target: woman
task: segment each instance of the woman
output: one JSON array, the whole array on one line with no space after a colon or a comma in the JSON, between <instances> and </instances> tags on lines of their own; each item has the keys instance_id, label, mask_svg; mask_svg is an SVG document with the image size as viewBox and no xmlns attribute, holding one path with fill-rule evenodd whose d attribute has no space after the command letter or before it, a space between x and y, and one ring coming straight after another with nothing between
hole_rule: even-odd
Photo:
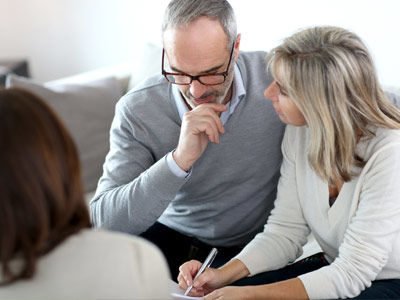
<instances>
[{"instance_id":1,"label":"woman","mask_svg":"<svg viewBox=\"0 0 400 300\"><path fill-rule=\"evenodd\" d=\"M34 95L21 89L0 89L0 246L0 299L164 299L169 298L168 270L165 261L158 250L147 242L130 236L102 231L92 231L88 211L83 196L78 155L71 137L55 114L44 102Z\"/></svg>"},{"instance_id":2,"label":"woman","mask_svg":"<svg viewBox=\"0 0 400 300\"><path fill-rule=\"evenodd\" d=\"M288 124L282 146L284 156L275 207L262 233L258 234L236 257L219 269L207 269L196 281L192 294L209 293L204 299L254 299L301 298L324 299L357 297L375 299L400 298L400 111L388 101L378 82L371 57L362 41L352 33L340 28L330 27L317 27L301 31L288 38L270 53L269 66L275 80L265 91L265 96L270 99L281 120ZM318 263L310 268L308 260L284 267L301 255L302 248L311 230L325 254L317 257ZM244 277L267 271L272 275L272 280L263 285L239 287L222 287ZM178 278L181 288L186 289L202 263L191 261L181 266Z\"/></svg>"}]
</instances>

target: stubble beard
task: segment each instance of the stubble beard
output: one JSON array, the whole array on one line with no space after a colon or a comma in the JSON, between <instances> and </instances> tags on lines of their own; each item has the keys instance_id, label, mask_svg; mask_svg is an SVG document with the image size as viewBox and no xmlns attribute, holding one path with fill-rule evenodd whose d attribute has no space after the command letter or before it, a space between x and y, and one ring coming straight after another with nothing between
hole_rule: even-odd
<instances>
[{"instance_id":1,"label":"stubble beard","mask_svg":"<svg viewBox=\"0 0 400 300\"><path fill-rule=\"evenodd\" d=\"M210 103L222 104L224 103L229 92L232 87L233 80L233 76L229 76L228 81L225 81L224 86L225 88L222 95L216 97L213 101L209 102ZM201 104L196 105L192 99L194 98L190 93L189 89L186 93L181 93L184 99L189 106L193 109ZM206 98L212 95L219 94L220 94L220 92L212 91L211 93L207 93L201 98ZM226 102L229 102L230 98L229 100L228 98Z\"/></svg>"}]
</instances>

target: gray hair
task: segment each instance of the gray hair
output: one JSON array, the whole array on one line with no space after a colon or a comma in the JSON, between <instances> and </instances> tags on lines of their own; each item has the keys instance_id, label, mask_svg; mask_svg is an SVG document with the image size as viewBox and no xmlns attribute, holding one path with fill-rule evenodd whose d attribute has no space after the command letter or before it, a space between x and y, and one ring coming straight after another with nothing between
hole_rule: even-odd
<instances>
[{"instance_id":1,"label":"gray hair","mask_svg":"<svg viewBox=\"0 0 400 300\"><path fill-rule=\"evenodd\" d=\"M346 182L353 176L352 169L354 165L362 166L365 162L355 152L358 137L369 138L374 135L369 126L396 129L400 129L400 110L390 103L379 84L372 58L362 40L353 33L341 28L340 27L315 27L303 30L285 39L283 43L271 51L269 57L269 67L274 77L283 87L289 96L303 114L310 131L310 139L308 159L315 172L323 179L332 184L337 178Z\"/></svg>"},{"instance_id":2,"label":"gray hair","mask_svg":"<svg viewBox=\"0 0 400 300\"><path fill-rule=\"evenodd\" d=\"M172 0L166 9L162 26L162 33L171 28L175 28L179 26L186 26L193 21L200 17L204 16L214 20L218 20L221 24L225 33L226 33L228 41L228 49L235 40L237 35L237 27L236 18L233 9L227 0Z\"/></svg>"}]
</instances>

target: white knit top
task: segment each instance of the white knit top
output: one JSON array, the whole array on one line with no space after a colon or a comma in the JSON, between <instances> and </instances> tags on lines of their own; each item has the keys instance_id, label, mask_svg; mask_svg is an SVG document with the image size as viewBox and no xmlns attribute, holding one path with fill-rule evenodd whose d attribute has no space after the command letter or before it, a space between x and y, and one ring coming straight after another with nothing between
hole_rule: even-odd
<instances>
[{"instance_id":1,"label":"white knit top","mask_svg":"<svg viewBox=\"0 0 400 300\"><path fill-rule=\"evenodd\" d=\"M102 230L97 231L86 229L72 235L50 252L39 259L35 276L29 280L19 280L14 283L0 287L0 299L14 299L23 300L27 299L54 300L89 300L110 299L115 300L152 299L171 299L170 292L170 277L167 264L160 250L149 242L141 238L114 232L109 232ZM13 269L20 266L20 261L14 260L10 265ZM0 279L4 280L1 272Z\"/></svg>"},{"instance_id":2,"label":"white knit top","mask_svg":"<svg viewBox=\"0 0 400 300\"><path fill-rule=\"evenodd\" d=\"M381 279L400 278L400 130L374 129L376 136L370 139L361 139L357 146L357 153L368 162L362 169L353 168L359 175L344 184L334 204L329 207L329 191L327 182L322 181L310 167L307 157L307 148L309 141L309 128L287 126L282 147L284 158L275 206L263 232L257 235L237 257L246 265L252 275L262 272L280 268L295 260L300 255L307 236L311 229L317 241L332 263L318 270L299 276L303 283L310 298L314 299L355 297L375 280Z\"/></svg>"}]
</instances>

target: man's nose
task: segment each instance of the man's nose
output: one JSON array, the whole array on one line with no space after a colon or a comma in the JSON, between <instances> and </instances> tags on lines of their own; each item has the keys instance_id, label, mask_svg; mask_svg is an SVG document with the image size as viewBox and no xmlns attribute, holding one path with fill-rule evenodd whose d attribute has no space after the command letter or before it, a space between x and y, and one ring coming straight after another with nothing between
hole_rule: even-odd
<instances>
[{"instance_id":1,"label":"man's nose","mask_svg":"<svg viewBox=\"0 0 400 300\"><path fill-rule=\"evenodd\" d=\"M191 84L190 85L190 93L196 98L200 98L205 92L207 88L206 86L202 84L197 80L193 80Z\"/></svg>"},{"instance_id":2,"label":"man's nose","mask_svg":"<svg viewBox=\"0 0 400 300\"><path fill-rule=\"evenodd\" d=\"M264 92L265 97L269 99L274 102L274 101L278 101L279 90L277 85L276 82L277 81L273 81L267 88Z\"/></svg>"}]
</instances>

